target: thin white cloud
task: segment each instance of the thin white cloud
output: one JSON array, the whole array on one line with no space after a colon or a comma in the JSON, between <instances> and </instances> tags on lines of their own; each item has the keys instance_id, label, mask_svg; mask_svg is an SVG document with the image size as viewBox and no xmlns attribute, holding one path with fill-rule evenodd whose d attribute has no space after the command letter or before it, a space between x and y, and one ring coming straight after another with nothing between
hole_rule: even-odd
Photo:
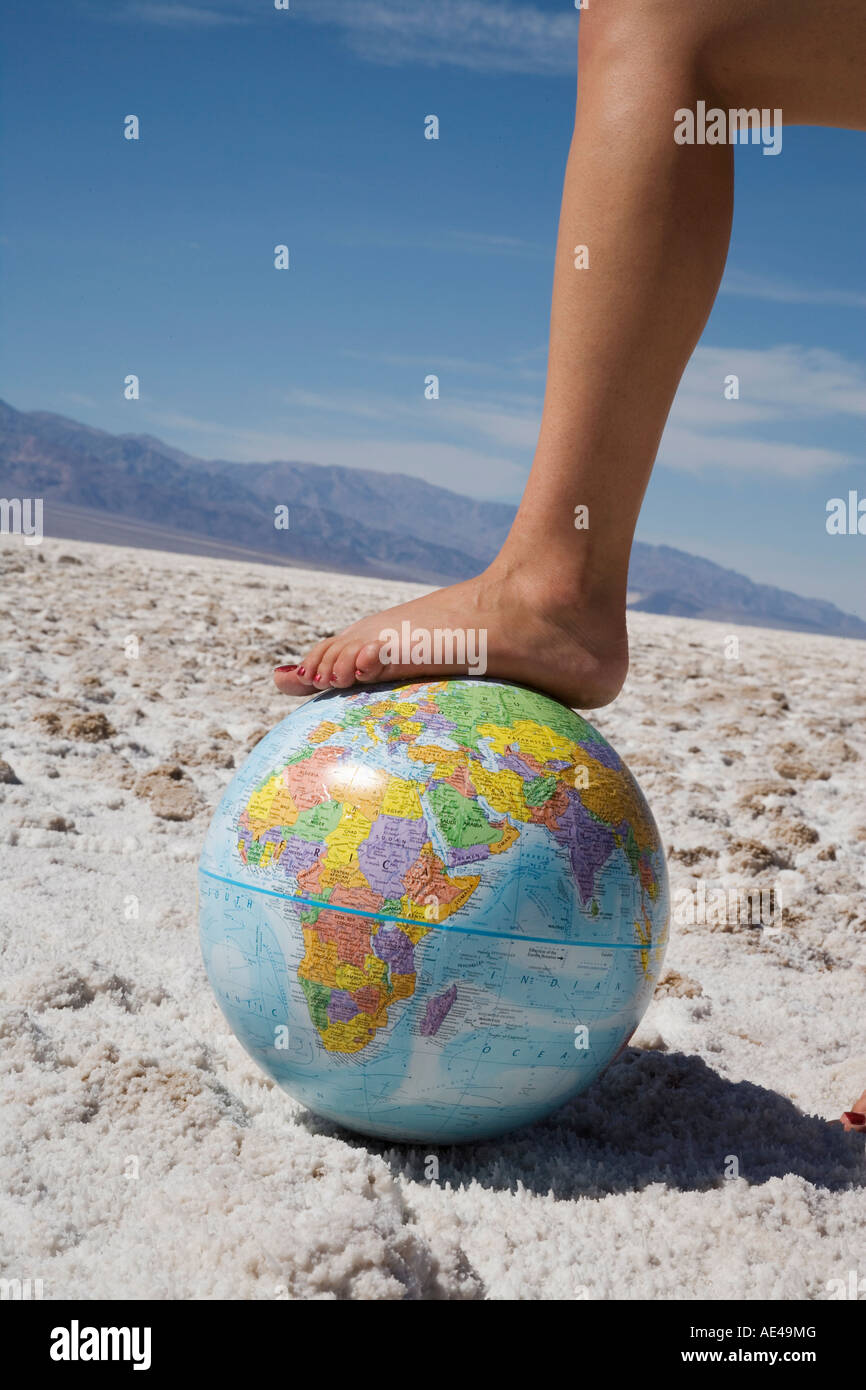
<instances>
[{"instance_id":1,"label":"thin white cloud","mask_svg":"<svg viewBox=\"0 0 866 1390\"><path fill-rule=\"evenodd\" d=\"M330 26L340 33L345 44L363 60L387 66L413 64L428 67L453 66L484 73L574 77L576 69L577 10L566 6L557 14L517 0L437 0L431 5L419 0L293 0L289 13L277 13L263 0L207 0L200 4L174 4L151 0L124 0L109 11L109 18L174 27L205 27L233 23L270 20L304 22Z\"/></svg>"},{"instance_id":2,"label":"thin white cloud","mask_svg":"<svg viewBox=\"0 0 866 1390\"><path fill-rule=\"evenodd\" d=\"M281 404L291 423L287 429L257 430L220 424L177 413L150 413L151 429L172 430L171 442L199 456L229 458L241 461L296 460L407 473L479 497L517 498L523 489L538 433L541 399L510 390L501 398L442 395L437 401L425 401L420 373L416 395L296 389L281 394ZM824 433L827 421L862 420L866 413L866 365L822 349L782 346L766 350L699 348L686 371L659 452L659 466L696 474L732 475L800 480L850 468L855 459L839 448L808 441L809 425ZM740 400L725 400L725 379L735 374L739 378Z\"/></svg>"},{"instance_id":3,"label":"thin white cloud","mask_svg":"<svg viewBox=\"0 0 866 1390\"><path fill-rule=\"evenodd\" d=\"M837 449L802 442L803 427L825 425L827 420L862 419L866 414L866 365L830 351L784 345L765 350L700 347L692 358L681 383L659 453L661 465L694 472L731 469L752 471L756 474L800 479L851 465L851 456ZM725 399L725 383L732 375L738 378L739 399Z\"/></svg>"},{"instance_id":4,"label":"thin white cloud","mask_svg":"<svg viewBox=\"0 0 866 1390\"><path fill-rule=\"evenodd\" d=\"M794 345L781 345L767 349L701 347L696 351L684 375L674 407L673 418L679 422L734 429L755 421L776 422L817 420L829 416L866 417L866 364L826 349L812 349ZM725 380L732 375L739 379L739 400L725 400Z\"/></svg>"},{"instance_id":5,"label":"thin white cloud","mask_svg":"<svg viewBox=\"0 0 866 1390\"><path fill-rule=\"evenodd\" d=\"M254 17L243 4L234 3L230 0L226 5L210 3L206 5L190 5L179 3L159 3L155 0L127 0L115 8L112 17L121 21L138 22L172 28L213 28L247 23Z\"/></svg>"},{"instance_id":6,"label":"thin white cloud","mask_svg":"<svg viewBox=\"0 0 866 1390\"><path fill-rule=\"evenodd\" d=\"M335 392L328 394L295 388L282 394L287 405L301 411L323 412L331 417L345 415L357 420L364 419L379 421L389 421L400 415L405 417L414 413L405 400L390 400L351 393Z\"/></svg>"},{"instance_id":7,"label":"thin white cloud","mask_svg":"<svg viewBox=\"0 0 866 1390\"><path fill-rule=\"evenodd\" d=\"M671 424L665 433L658 460L661 465L686 472L699 473L712 472L722 476L730 470L754 475L773 476L791 479L805 479L820 473L843 469L851 463L850 456L833 450L764 440L748 436L717 435L679 428Z\"/></svg>"},{"instance_id":8,"label":"thin white cloud","mask_svg":"<svg viewBox=\"0 0 866 1390\"><path fill-rule=\"evenodd\" d=\"M515 364L523 364L531 361L546 360L549 348L547 342L540 344L533 348L512 356L509 361Z\"/></svg>"},{"instance_id":9,"label":"thin white cloud","mask_svg":"<svg viewBox=\"0 0 866 1390\"><path fill-rule=\"evenodd\" d=\"M500 375L505 369L502 364L495 364L463 358L444 356L434 352L422 356L417 354L373 352L346 348L341 350L340 355L350 359L390 366L419 368L422 372L450 370L457 372L484 375Z\"/></svg>"},{"instance_id":10,"label":"thin white cloud","mask_svg":"<svg viewBox=\"0 0 866 1390\"><path fill-rule=\"evenodd\" d=\"M488 258L493 255L511 257L552 260L554 252L553 243L545 245L516 237L469 232L445 228L431 228L423 232L413 232L398 234L378 228L366 229L353 227L349 230L337 230L329 234L329 240L335 244L354 248L371 247L390 249L410 249L416 253L423 251L450 255L463 254Z\"/></svg>"},{"instance_id":11,"label":"thin white cloud","mask_svg":"<svg viewBox=\"0 0 866 1390\"><path fill-rule=\"evenodd\" d=\"M425 375L432 371L437 373L452 372L458 378L465 375L494 377L501 379L511 377L526 381L545 381L545 371L524 367L521 363L531 359L528 355L513 356L498 362L488 362L444 355L434 352L423 355L399 353L380 353L350 349L342 349L341 356L356 360L390 366L418 368Z\"/></svg>"},{"instance_id":12,"label":"thin white cloud","mask_svg":"<svg viewBox=\"0 0 866 1390\"><path fill-rule=\"evenodd\" d=\"M339 27L352 50L366 60L389 65L412 63L434 67L450 65L488 73L518 73L557 76L574 75L576 65L577 12L572 8L559 14L542 11L532 5L500 0L438 0L430 6L415 0L370 0L348 4L343 0L300 0L299 11L303 18Z\"/></svg>"},{"instance_id":13,"label":"thin white cloud","mask_svg":"<svg viewBox=\"0 0 866 1390\"><path fill-rule=\"evenodd\" d=\"M553 257L553 243L546 245L530 242L518 237L456 231L452 231L449 235L456 248L485 254ZM441 249L441 239L437 245Z\"/></svg>"},{"instance_id":14,"label":"thin white cloud","mask_svg":"<svg viewBox=\"0 0 866 1390\"><path fill-rule=\"evenodd\" d=\"M443 415L446 423L452 428L465 429L503 445L521 450L530 455L537 442L541 412L540 403L537 408L526 411L507 410L477 405L455 403L445 405Z\"/></svg>"},{"instance_id":15,"label":"thin white cloud","mask_svg":"<svg viewBox=\"0 0 866 1390\"><path fill-rule=\"evenodd\" d=\"M859 309L866 308L866 294L858 291L829 288L811 288L789 282L775 281L734 269L730 269L726 273L721 286L721 293L728 295L752 298L774 302L833 306Z\"/></svg>"},{"instance_id":16,"label":"thin white cloud","mask_svg":"<svg viewBox=\"0 0 866 1390\"><path fill-rule=\"evenodd\" d=\"M540 402L534 397L517 398L511 391L507 408L497 401L475 401L445 396L435 400L426 400L423 389L424 378L419 376L415 398L397 397L373 397L369 395L338 393L328 395L296 389L284 394L285 403L297 409L322 412L330 416L350 416L354 421L373 420L398 424L405 429L442 438L447 435L462 437L469 435L524 451L533 449L537 439L540 416Z\"/></svg>"}]
</instances>

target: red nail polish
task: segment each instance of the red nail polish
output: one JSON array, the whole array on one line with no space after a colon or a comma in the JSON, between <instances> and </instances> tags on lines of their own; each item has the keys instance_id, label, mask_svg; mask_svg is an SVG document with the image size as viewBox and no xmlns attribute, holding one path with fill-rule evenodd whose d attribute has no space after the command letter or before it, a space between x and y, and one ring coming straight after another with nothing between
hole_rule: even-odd
<instances>
[{"instance_id":1,"label":"red nail polish","mask_svg":"<svg viewBox=\"0 0 866 1390\"><path fill-rule=\"evenodd\" d=\"M297 669L295 665L282 665L274 669L279 672L292 672Z\"/></svg>"},{"instance_id":2,"label":"red nail polish","mask_svg":"<svg viewBox=\"0 0 866 1390\"><path fill-rule=\"evenodd\" d=\"M303 676L305 673L305 668L302 666L298 666L297 671L299 676Z\"/></svg>"},{"instance_id":3,"label":"red nail polish","mask_svg":"<svg viewBox=\"0 0 866 1390\"><path fill-rule=\"evenodd\" d=\"M356 669L355 673L355 677L359 679L363 679L363 673L357 670Z\"/></svg>"},{"instance_id":4,"label":"red nail polish","mask_svg":"<svg viewBox=\"0 0 866 1390\"><path fill-rule=\"evenodd\" d=\"M316 673L314 677L314 682L319 682L323 680L323 678L320 673Z\"/></svg>"},{"instance_id":5,"label":"red nail polish","mask_svg":"<svg viewBox=\"0 0 866 1390\"><path fill-rule=\"evenodd\" d=\"M850 1123L854 1125L861 1125L866 1124L866 1115L856 1112L844 1112L844 1118Z\"/></svg>"}]
</instances>

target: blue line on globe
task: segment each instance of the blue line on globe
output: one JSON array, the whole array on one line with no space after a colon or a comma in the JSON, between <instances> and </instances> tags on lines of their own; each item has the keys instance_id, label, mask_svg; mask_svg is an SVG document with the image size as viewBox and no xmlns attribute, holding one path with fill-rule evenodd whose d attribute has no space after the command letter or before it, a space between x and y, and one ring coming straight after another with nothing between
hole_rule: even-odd
<instances>
[{"instance_id":1,"label":"blue line on globe","mask_svg":"<svg viewBox=\"0 0 866 1390\"><path fill-rule=\"evenodd\" d=\"M640 951L657 950L667 945L667 936L648 943L603 943L596 941L574 941L562 938L528 936L518 933L496 933L449 923L430 922L425 919L410 919L392 915L355 909L323 900L316 900L279 892L228 878L200 868L198 872L212 879L241 889L279 898L291 902L381 921L403 923L412 926L425 925L432 929L451 931L517 941L538 943L547 945L554 944L604 950L625 950Z\"/></svg>"}]
</instances>

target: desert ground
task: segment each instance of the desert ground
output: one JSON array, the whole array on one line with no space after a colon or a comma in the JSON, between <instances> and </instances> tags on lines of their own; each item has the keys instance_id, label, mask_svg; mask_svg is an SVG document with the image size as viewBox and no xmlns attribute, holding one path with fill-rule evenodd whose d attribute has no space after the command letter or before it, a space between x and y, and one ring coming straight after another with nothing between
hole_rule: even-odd
<instances>
[{"instance_id":1,"label":"desert ground","mask_svg":"<svg viewBox=\"0 0 866 1390\"><path fill-rule=\"evenodd\" d=\"M439 1180L426 1177L426 1153L353 1138L295 1104L267 1079L227 1030L204 974L197 937L195 864L210 814L247 750L292 706L273 690L270 669L361 614L419 592L414 585L58 540L29 547L15 536L0 537L0 924L2 928L2 1162L0 1223L3 1277L41 1280L45 1298L230 1299L826 1299L866 1267L866 1162L863 1137L828 1124L866 1087L866 874L866 643L633 614L633 672L616 704L590 717L623 755L646 791L668 851L672 889L780 890L783 914L770 930L740 920L674 921L664 974L633 1044L594 1087L541 1125L483 1145L439 1150Z\"/></svg>"}]
</instances>

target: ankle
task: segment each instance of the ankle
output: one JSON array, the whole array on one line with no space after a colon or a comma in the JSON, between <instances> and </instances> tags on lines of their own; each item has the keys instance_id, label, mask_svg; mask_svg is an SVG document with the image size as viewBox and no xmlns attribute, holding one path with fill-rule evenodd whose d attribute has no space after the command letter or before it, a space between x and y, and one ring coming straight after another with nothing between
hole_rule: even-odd
<instances>
[{"instance_id":1,"label":"ankle","mask_svg":"<svg viewBox=\"0 0 866 1390\"><path fill-rule=\"evenodd\" d=\"M592 571L584 565L576 566L571 556L568 563L561 557L545 553L539 566L539 555L522 554L513 550L504 550L485 571L483 579L497 588L504 586L512 594L517 592L525 603L555 620L564 621L580 618L593 626L603 626L616 635L624 634L627 582L623 577L607 572Z\"/></svg>"}]
</instances>

